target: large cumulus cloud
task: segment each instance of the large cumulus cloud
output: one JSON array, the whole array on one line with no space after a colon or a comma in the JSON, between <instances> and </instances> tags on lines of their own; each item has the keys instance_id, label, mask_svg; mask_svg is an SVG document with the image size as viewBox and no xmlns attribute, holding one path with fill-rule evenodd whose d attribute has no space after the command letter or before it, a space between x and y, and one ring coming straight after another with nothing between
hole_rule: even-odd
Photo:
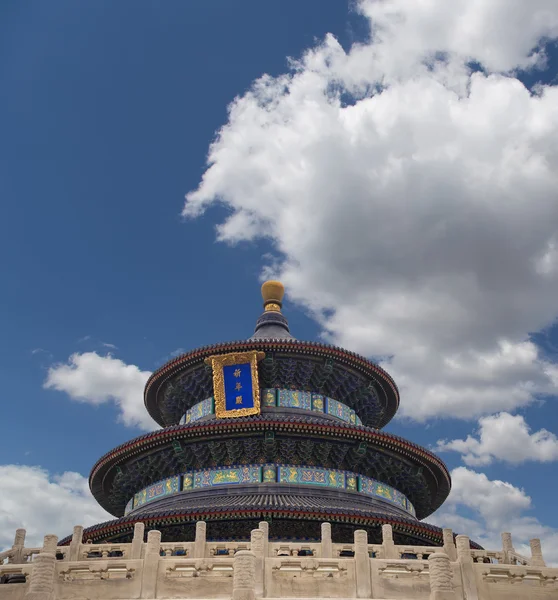
<instances>
[{"instance_id":1,"label":"large cumulus cloud","mask_svg":"<svg viewBox=\"0 0 558 600\"><path fill-rule=\"evenodd\" d=\"M403 391L402 413L420 421L433 416L471 417L497 411L508 411L529 404L538 393L555 394L558 372L528 336L553 322L558 314L558 102L558 87L547 85L527 90L512 70L544 64L543 42L558 35L558 6L553 0L523 1L364 0L357 7L370 22L371 40L344 50L332 35L305 53L284 76L259 78L247 93L231 102L228 119L210 149L207 169L198 188L188 194L183 214L193 218L219 202L231 210L218 228L218 239L230 243L267 237L274 243L277 255L266 271L284 279L291 297L305 306L322 325L325 338L384 361Z\"/></svg>"}]
</instances>

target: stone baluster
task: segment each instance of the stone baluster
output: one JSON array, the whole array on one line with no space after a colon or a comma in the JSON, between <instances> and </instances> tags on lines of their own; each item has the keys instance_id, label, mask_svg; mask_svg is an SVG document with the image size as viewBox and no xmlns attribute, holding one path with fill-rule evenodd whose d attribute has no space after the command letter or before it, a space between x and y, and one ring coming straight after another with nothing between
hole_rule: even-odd
<instances>
[{"instance_id":1,"label":"stone baluster","mask_svg":"<svg viewBox=\"0 0 558 600\"><path fill-rule=\"evenodd\" d=\"M368 535L366 530L356 530L354 533L354 552L356 583L356 598L371 598L372 594L370 565L370 560L368 552Z\"/></svg>"},{"instance_id":2,"label":"stone baluster","mask_svg":"<svg viewBox=\"0 0 558 600\"><path fill-rule=\"evenodd\" d=\"M478 600L478 593L476 583L473 560L470 548L470 541L468 536L462 535L458 535L456 538L457 558L461 571L464 596L468 600Z\"/></svg>"},{"instance_id":3,"label":"stone baluster","mask_svg":"<svg viewBox=\"0 0 558 600\"><path fill-rule=\"evenodd\" d=\"M332 558L332 547L331 524L326 522L321 524L321 558Z\"/></svg>"},{"instance_id":4,"label":"stone baluster","mask_svg":"<svg viewBox=\"0 0 558 600\"><path fill-rule=\"evenodd\" d=\"M156 598L156 593L158 569L160 554L161 532L156 530L152 530L148 532L147 542L143 564L141 594L142 599L147 598L151 599Z\"/></svg>"},{"instance_id":5,"label":"stone baluster","mask_svg":"<svg viewBox=\"0 0 558 600\"><path fill-rule=\"evenodd\" d=\"M13 564L19 564L24 562L24 551L26 530L22 528L16 530L14 541L12 548L12 553L8 560L8 563Z\"/></svg>"},{"instance_id":6,"label":"stone baluster","mask_svg":"<svg viewBox=\"0 0 558 600\"><path fill-rule=\"evenodd\" d=\"M131 546L130 559L141 559L144 541L144 537L145 527L144 523L138 522L134 526L134 530L132 542Z\"/></svg>"},{"instance_id":7,"label":"stone baluster","mask_svg":"<svg viewBox=\"0 0 558 600\"><path fill-rule=\"evenodd\" d=\"M251 531L251 550L255 557L255 571L256 591L256 595L260 597L263 596L264 586L264 532L259 528Z\"/></svg>"},{"instance_id":8,"label":"stone baluster","mask_svg":"<svg viewBox=\"0 0 558 600\"><path fill-rule=\"evenodd\" d=\"M255 600L256 596L256 555L251 551L238 551L235 555L233 561L233 589L232 600Z\"/></svg>"},{"instance_id":9,"label":"stone baluster","mask_svg":"<svg viewBox=\"0 0 558 600\"><path fill-rule=\"evenodd\" d=\"M531 560L530 562L531 566L544 567L546 566L546 564L543 557L540 539L536 538L530 540L531 556Z\"/></svg>"},{"instance_id":10,"label":"stone baluster","mask_svg":"<svg viewBox=\"0 0 558 600\"><path fill-rule=\"evenodd\" d=\"M80 561L80 551L83 539L83 526L79 526L74 526L73 530L72 539L70 543L69 549L66 555L66 561Z\"/></svg>"},{"instance_id":11,"label":"stone baluster","mask_svg":"<svg viewBox=\"0 0 558 600\"><path fill-rule=\"evenodd\" d=\"M399 555L396 548L394 543L393 536L392 526L388 524L384 524L382 527L382 536L383 558L386 559L398 559Z\"/></svg>"},{"instance_id":12,"label":"stone baluster","mask_svg":"<svg viewBox=\"0 0 558 600\"><path fill-rule=\"evenodd\" d=\"M195 536L194 553L194 558L205 558L206 554L206 521L197 521L196 524Z\"/></svg>"},{"instance_id":13,"label":"stone baluster","mask_svg":"<svg viewBox=\"0 0 558 600\"><path fill-rule=\"evenodd\" d=\"M269 555L269 523L265 521L263 521L259 523L259 529L263 531L264 535L263 540L264 538L264 558L267 558Z\"/></svg>"},{"instance_id":14,"label":"stone baluster","mask_svg":"<svg viewBox=\"0 0 558 600\"><path fill-rule=\"evenodd\" d=\"M443 547L444 551L449 557L450 561L455 562L457 559L457 552L455 544L452 530L448 528L443 528Z\"/></svg>"},{"instance_id":15,"label":"stone baluster","mask_svg":"<svg viewBox=\"0 0 558 600\"><path fill-rule=\"evenodd\" d=\"M48 535L44 537L43 548L33 561L33 569L31 574L29 587L25 596L25 600L51 600L54 593L54 582L56 566L56 550L58 539L56 535Z\"/></svg>"},{"instance_id":16,"label":"stone baluster","mask_svg":"<svg viewBox=\"0 0 558 600\"><path fill-rule=\"evenodd\" d=\"M428 558L430 583L430 600L456 600L453 584L453 573L450 560L447 554L440 552L431 554Z\"/></svg>"},{"instance_id":17,"label":"stone baluster","mask_svg":"<svg viewBox=\"0 0 558 600\"><path fill-rule=\"evenodd\" d=\"M512 564L512 559L510 553L516 552L513 546L512 536L510 532L503 532L501 535L502 543L502 547L504 554L504 564Z\"/></svg>"}]
</instances>

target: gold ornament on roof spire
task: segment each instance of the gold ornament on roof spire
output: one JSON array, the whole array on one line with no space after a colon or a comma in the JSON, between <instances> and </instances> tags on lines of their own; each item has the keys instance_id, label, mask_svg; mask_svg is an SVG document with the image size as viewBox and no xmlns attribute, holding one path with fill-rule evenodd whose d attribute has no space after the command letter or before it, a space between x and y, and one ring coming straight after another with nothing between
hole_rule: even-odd
<instances>
[{"instance_id":1,"label":"gold ornament on roof spire","mask_svg":"<svg viewBox=\"0 0 558 600\"><path fill-rule=\"evenodd\" d=\"M270 280L265 282L264 282L261 288L262 297L264 302L264 309L266 312L270 311L277 312L281 312L282 301L284 294L284 287L282 283L278 281Z\"/></svg>"}]
</instances>

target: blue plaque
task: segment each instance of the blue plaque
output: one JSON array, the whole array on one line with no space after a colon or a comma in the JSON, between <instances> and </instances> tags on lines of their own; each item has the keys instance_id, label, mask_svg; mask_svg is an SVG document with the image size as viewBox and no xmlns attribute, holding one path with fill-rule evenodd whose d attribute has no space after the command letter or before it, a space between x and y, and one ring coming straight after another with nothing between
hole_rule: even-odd
<instances>
[{"instance_id":1,"label":"blue plaque","mask_svg":"<svg viewBox=\"0 0 558 600\"><path fill-rule=\"evenodd\" d=\"M205 361L212 366L215 404L215 413L218 418L240 417L260 413L260 393L258 375L257 362L265 356L263 352L251 351L211 356Z\"/></svg>"}]
</instances>

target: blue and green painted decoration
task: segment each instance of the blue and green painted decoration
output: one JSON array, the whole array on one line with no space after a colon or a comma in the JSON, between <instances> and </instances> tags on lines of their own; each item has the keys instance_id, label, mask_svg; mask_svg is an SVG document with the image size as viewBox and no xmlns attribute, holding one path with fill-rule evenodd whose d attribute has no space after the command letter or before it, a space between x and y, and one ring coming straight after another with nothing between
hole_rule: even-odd
<instances>
[{"instance_id":1,"label":"blue and green painted decoration","mask_svg":"<svg viewBox=\"0 0 558 600\"><path fill-rule=\"evenodd\" d=\"M177 492L228 485L271 483L283 485L310 485L351 491L387 501L414 515L416 510L406 496L391 486L362 475L347 471L306 466L263 464L265 465L240 465L207 469L193 470L182 475L160 481L137 493L127 505L125 514L147 503Z\"/></svg>"},{"instance_id":2,"label":"blue and green painted decoration","mask_svg":"<svg viewBox=\"0 0 558 600\"><path fill-rule=\"evenodd\" d=\"M294 408L328 414L351 424L362 425L362 421L350 407L338 401L319 394L297 390L266 388L261 391L261 407L266 408L275 407ZM182 422L188 424L215 413L215 403L213 398L208 398L196 404L185 413ZM229 407L233 402L229 401Z\"/></svg>"}]
</instances>

